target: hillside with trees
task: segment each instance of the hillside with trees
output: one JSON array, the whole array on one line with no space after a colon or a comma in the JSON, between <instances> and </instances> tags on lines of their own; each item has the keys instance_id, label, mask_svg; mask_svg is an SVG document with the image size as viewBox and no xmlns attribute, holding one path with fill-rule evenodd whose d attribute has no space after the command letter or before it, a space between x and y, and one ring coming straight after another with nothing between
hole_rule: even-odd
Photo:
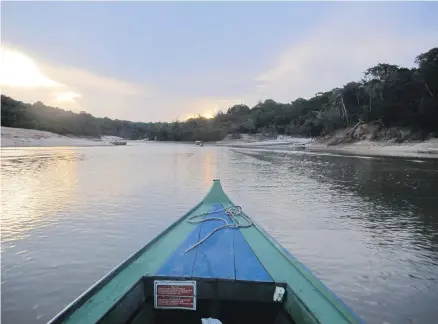
<instances>
[{"instance_id":1,"label":"hillside with trees","mask_svg":"<svg viewBox=\"0 0 438 324\"><path fill-rule=\"evenodd\" d=\"M85 112L78 114L60 109L46 106L42 103L27 104L2 95L1 126L28 128L53 132L58 134L94 137L105 135L120 136L129 139L140 139L147 138L165 141L192 141L196 140L215 141L222 139L229 134L256 133L282 134L300 136L318 136L330 134L337 130L355 125L359 122L366 123L376 121L385 127L400 127L407 128L420 139L438 134L438 47L417 56L415 62L417 66L413 69L385 63L379 64L366 70L361 80L350 82L341 87L324 92L320 92L310 99L299 98L289 103L280 103L270 99L261 101L251 108L244 104L232 106L225 112L218 112L211 120L199 116L185 121L151 123L116 120L95 117Z\"/></svg>"}]
</instances>

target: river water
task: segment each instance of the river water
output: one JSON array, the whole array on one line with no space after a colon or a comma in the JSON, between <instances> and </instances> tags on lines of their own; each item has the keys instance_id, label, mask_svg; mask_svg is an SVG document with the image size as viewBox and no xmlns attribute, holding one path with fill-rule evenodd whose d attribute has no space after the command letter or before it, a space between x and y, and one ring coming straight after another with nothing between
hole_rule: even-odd
<instances>
[{"instance_id":1,"label":"river water","mask_svg":"<svg viewBox=\"0 0 438 324\"><path fill-rule=\"evenodd\" d=\"M198 147L182 144L130 143L122 147L44 148L2 149L1 303L2 323L44 323L91 285L202 199L214 178L219 178L229 196L267 231L311 269L318 277L368 323L433 323L438 317L438 161L385 158L348 157L338 155L228 148L210 146Z\"/></svg>"}]
</instances>

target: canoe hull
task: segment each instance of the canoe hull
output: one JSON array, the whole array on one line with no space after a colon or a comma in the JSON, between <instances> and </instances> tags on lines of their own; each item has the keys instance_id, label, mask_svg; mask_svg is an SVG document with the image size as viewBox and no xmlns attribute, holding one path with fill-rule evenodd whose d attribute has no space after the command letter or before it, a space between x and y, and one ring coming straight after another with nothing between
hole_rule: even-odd
<instances>
[{"instance_id":1,"label":"canoe hull","mask_svg":"<svg viewBox=\"0 0 438 324\"><path fill-rule=\"evenodd\" d=\"M208 293L214 292L215 299L223 303L234 302L243 308L251 302L257 302L273 310L279 307L296 323L361 323L360 319L337 297L302 264L254 222L252 226L247 228L224 228L216 232L204 242L192 250L186 252L188 248L206 236L229 219L224 210L234 205L223 190L219 180L214 180L210 191L200 203L145 246L122 263L83 294L53 319L50 323L91 323L102 322L121 323L130 322L138 310L140 305L149 305L154 291L149 284L158 279L195 280L199 289L196 299L206 305L210 297ZM189 223L188 219L194 215L214 212L215 217L222 219L208 221L195 225ZM272 301L273 293L276 287L284 287L286 292L284 300L276 304ZM148 306L146 313L165 314ZM259 301L251 300L258 295ZM227 290L232 292L227 298Z\"/></svg>"}]
</instances>

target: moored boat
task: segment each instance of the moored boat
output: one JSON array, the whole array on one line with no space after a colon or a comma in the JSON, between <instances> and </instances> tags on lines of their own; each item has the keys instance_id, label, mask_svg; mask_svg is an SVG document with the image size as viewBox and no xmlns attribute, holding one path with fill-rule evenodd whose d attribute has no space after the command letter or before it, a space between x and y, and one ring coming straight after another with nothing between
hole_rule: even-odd
<instances>
[{"instance_id":1,"label":"moored boat","mask_svg":"<svg viewBox=\"0 0 438 324\"><path fill-rule=\"evenodd\" d=\"M363 323L350 309L300 262L271 237L227 197L219 180L214 180L211 189L202 201L159 235L117 267L69 305L49 323L202 323L207 322L208 318L216 319L216 323L275 323L279 324L298 323Z\"/></svg>"},{"instance_id":2,"label":"moored boat","mask_svg":"<svg viewBox=\"0 0 438 324\"><path fill-rule=\"evenodd\" d=\"M126 141L120 140L114 140L116 141L112 141L111 144L116 145L126 145L127 143Z\"/></svg>"},{"instance_id":3,"label":"moored boat","mask_svg":"<svg viewBox=\"0 0 438 324\"><path fill-rule=\"evenodd\" d=\"M295 147L295 149L300 150L305 150L306 148L306 144L300 143L302 144L297 144Z\"/></svg>"}]
</instances>

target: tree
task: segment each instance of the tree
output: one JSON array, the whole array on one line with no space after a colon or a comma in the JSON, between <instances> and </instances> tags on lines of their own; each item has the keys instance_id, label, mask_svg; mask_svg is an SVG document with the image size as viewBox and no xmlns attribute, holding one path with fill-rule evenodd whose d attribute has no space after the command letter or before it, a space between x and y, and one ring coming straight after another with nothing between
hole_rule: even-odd
<instances>
[{"instance_id":1,"label":"tree","mask_svg":"<svg viewBox=\"0 0 438 324\"><path fill-rule=\"evenodd\" d=\"M433 97L437 95L438 91L438 47L432 49L425 53L423 53L417 56L415 61L419 66L419 73L421 76L425 87L430 96Z\"/></svg>"}]
</instances>

